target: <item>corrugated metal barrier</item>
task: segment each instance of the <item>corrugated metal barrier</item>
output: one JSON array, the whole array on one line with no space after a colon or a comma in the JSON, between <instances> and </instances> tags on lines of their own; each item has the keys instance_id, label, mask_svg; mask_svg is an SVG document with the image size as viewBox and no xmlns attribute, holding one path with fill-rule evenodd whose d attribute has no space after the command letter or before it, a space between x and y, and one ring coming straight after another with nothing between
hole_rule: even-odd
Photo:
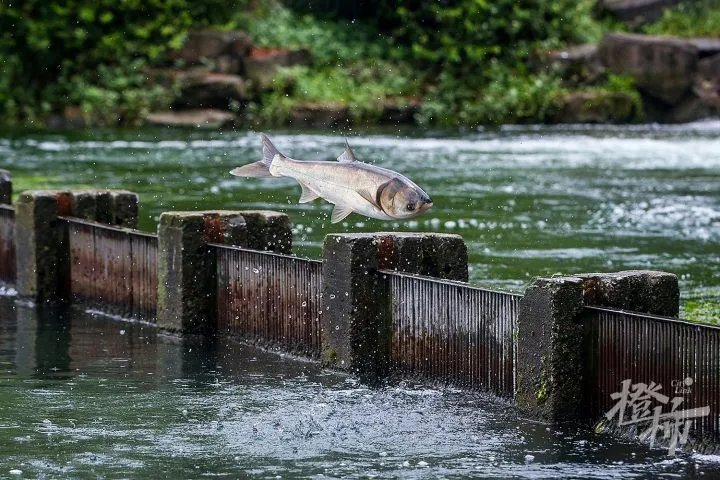
<instances>
[{"instance_id":1,"label":"corrugated metal barrier","mask_svg":"<svg viewBox=\"0 0 720 480\"><path fill-rule=\"evenodd\" d=\"M16 268L15 245L14 235L15 221L15 212L12 206L5 205L0 205L0 281L11 283L16 280Z\"/></svg>"},{"instance_id":2,"label":"corrugated metal barrier","mask_svg":"<svg viewBox=\"0 0 720 480\"><path fill-rule=\"evenodd\" d=\"M654 408L661 407L662 415L673 410L673 398L682 397L682 401L674 409L678 411L705 407L709 407L709 415L695 418L691 438L717 437L720 432L720 328L712 326L695 324L675 319L594 307L586 307L582 316L587 328L588 405L594 417L599 419L614 408L623 398L623 381L628 381L631 394L642 394L631 385L640 385L641 390L647 390L645 398L639 398L641 409L635 401L627 405L625 420L635 414L639 418L647 414L652 414ZM660 397L655 394L664 395L667 399Z\"/></svg>"},{"instance_id":3,"label":"corrugated metal barrier","mask_svg":"<svg viewBox=\"0 0 720 480\"><path fill-rule=\"evenodd\" d=\"M211 244L217 253L218 293L218 328L220 332L224 331L266 344L277 344L290 351L316 357L320 356L320 304L322 288L322 262L313 260L216 244Z\"/></svg>"},{"instance_id":4,"label":"corrugated metal barrier","mask_svg":"<svg viewBox=\"0 0 720 480\"><path fill-rule=\"evenodd\" d=\"M481 289L462 283L383 271L389 280L392 302L391 370L396 373L445 382L461 387L489 391L501 396L513 398L514 394L515 333L517 324L519 295Z\"/></svg>"},{"instance_id":5,"label":"corrugated metal barrier","mask_svg":"<svg viewBox=\"0 0 720 480\"><path fill-rule=\"evenodd\" d=\"M71 293L75 299L94 303L99 302L108 312L135 317L150 321L154 320L157 301L157 236L131 230L65 217L64 220L68 223L71 261Z\"/></svg>"}]
</instances>

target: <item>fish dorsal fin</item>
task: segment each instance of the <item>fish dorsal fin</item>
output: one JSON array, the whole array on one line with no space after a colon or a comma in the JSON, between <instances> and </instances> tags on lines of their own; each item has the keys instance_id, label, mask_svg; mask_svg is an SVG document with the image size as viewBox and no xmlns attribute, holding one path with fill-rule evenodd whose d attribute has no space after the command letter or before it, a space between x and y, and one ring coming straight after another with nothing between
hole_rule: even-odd
<instances>
[{"instance_id":1,"label":"fish dorsal fin","mask_svg":"<svg viewBox=\"0 0 720 480\"><path fill-rule=\"evenodd\" d=\"M353 212L352 208L336 204L333 210L331 218L331 223L337 223L341 221Z\"/></svg>"},{"instance_id":2,"label":"fish dorsal fin","mask_svg":"<svg viewBox=\"0 0 720 480\"><path fill-rule=\"evenodd\" d=\"M302 182L298 181L302 189L301 196L298 203L307 203L312 201L320 197L317 193L312 190L308 185Z\"/></svg>"},{"instance_id":3,"label":"fish dorsal fin","mask_svg":"<svg viewBox=\"0 0 720 480\"><path fill-rule=\"evenodd\" d=\"M345 151L336 159L341 163L349 163L358 161L348 143L345 139Z\"/></svg>"},{"instance_id":4,"label":"fish dorsal fin","mask_svg":"<svg viewBox=\"0 0 720 480\"><path fill-rule=\"evenodd\" d=\"M282 158L288 158L278 150L264 133L259 133L263 141L263 158L262 162L269 167L276 155L278 155Z\"/></svg>"}]
</instances>

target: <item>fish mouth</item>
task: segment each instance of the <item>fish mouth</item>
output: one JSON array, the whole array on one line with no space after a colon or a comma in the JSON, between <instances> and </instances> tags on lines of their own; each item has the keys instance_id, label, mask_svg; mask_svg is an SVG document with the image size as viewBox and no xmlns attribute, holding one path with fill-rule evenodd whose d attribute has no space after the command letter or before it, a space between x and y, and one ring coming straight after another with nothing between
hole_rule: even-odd
<instances>
[{"instance_id":1,"label":"fish mouth","mask_svg":"<svg viewBox=\"0 0 720 480\"><path fill-rule=\"evenodd\" d=\"M432 207L434 203L433 204L432 200L421 205L420 210L423 211L429 210Z\"/></svg>"}]
</instances>

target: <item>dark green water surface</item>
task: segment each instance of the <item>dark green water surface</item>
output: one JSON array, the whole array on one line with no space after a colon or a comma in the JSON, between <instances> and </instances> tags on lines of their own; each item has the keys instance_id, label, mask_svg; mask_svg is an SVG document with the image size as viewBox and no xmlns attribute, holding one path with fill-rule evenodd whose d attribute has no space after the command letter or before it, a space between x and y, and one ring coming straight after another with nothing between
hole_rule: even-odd
<instances>
[{"instance_id":1,"label":"dark green water surface","mask_svg":"<svg viewBox=\"0 0 720 480\"><path fill-rule=\"evenodd\" d=\"M523 127L451 136L421 132L399 135L392 132L372 135L267 132L280 149L294 158L331 160L341 153L346 136L359 158L403 172L428 191L436 204L428 214L410 222L384 222L353 215L338 225L329 224L330 205L320 200L304 205L296 204L301 190L291 179L240 179L227 174L232 167L261 159L261 141L255 132L211 132L172 130L94 131L63 133L19 133L0 135L0 167L13 171L16 190L47 188L125 188L141 195L141 229L155 232L159 213L168 210L271 208L288 213L295 225L295 253L319 258L326 233L389 230L449 232L462 234L468 243L473 284L520 291L533 276L628 269L660 269L679 275L684 299L720 300L720 120L679 126L587 127Z\"/></svg>"},{"instance_id":2,"label":"dark green water surface","mask_svg":"<svg viewBox=\"0 0 720 480\"><path fill-rule=\"evenodd\" d=\"M474 394L404 384L373 390L364 387L352 378L322 370L316 365L225 341L215 344L160 335L152 327L93 316L78 310L45 313L16 303L10 297L0 297L0 478L90 479L103 478L314 478L674 478L702 474L715 479L720 472L719 457L694 455L668 456L666 451L583 431L563 430L519 417L516 411L503 403Z\"/></svg>"}]
</instances>

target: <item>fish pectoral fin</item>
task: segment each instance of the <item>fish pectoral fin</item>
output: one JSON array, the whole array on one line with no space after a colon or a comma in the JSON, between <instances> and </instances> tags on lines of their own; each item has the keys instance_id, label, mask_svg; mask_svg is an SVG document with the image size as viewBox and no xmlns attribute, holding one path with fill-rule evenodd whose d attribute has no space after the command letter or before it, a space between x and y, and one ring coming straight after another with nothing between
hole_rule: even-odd
<instances>
[{"instance_id":1,"label":"fish pectoral fin","mask_svg":"<svg viewBox=\"0 0 720 480\"><path fill-rule=\"evenodd\" d=\"M360 189L356 191L361 197L369 202L369 203L377 208L380 208L378 204L377 199L371 194L369 190L365 189Z\"/></svg>"},{"instance_id":2,"label":"fish pectoral fin","mask_svg":"<svg viewBox=\"0 0 720 480\"><path fill-rule=\"evenodd\" d=\"M331 223L338 223L344 219L354 211L349 207L344 206L336 204L333 210L331 218Z\"/></svg>"},{"instance_id":3,"label":"fish pectoral fin","mask_svg":"<svg viewBox=\"0 0 720 480\"><path fill-rule=\"evenodd\" d=\"M302 192L298 203L307 203L312 201L320 197L317 193L310 188L307 184L298 181L302 189Z\"/></svg>"}]
</instances>

